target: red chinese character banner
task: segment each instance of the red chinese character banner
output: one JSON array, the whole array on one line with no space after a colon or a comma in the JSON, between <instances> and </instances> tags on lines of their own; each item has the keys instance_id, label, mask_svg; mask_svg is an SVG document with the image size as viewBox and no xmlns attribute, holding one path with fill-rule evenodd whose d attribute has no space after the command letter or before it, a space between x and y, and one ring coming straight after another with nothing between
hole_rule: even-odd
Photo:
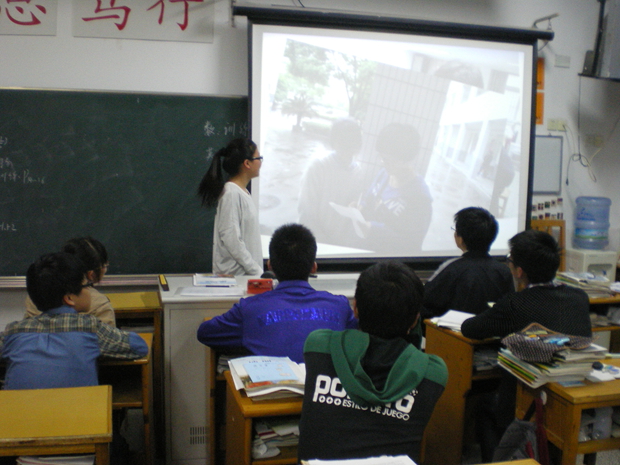
<instances>
[{"instance_id":1,"label":"red chinese character banner","mask_svg":"<svg viewBox=\"0 0 620 465\"><path fill-rule=\"evenodd\" d=\"M209 0L73 0L73 36L78 37L94 37L174 41L201 42L208 43L213 42L214 18L213 2Z\"/></svg>"},{"instance_id":2,"label":"red chinese character banner","mask_svg":"<svg viewBox=\"0 0 620 465\"><path fill-rule=\"evenodd\" d=\"M56 35L57 31L57 0L0 0L0 34L13 35Z\"/></svg>"}]
</instances>

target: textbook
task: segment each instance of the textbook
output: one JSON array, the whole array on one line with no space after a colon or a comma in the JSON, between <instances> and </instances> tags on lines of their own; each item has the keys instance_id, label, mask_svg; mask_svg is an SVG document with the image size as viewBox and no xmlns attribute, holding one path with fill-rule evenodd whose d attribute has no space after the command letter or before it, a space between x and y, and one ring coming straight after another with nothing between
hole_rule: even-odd
<instances>
[{"instance_id":1,"label":"textbook","mask_svg":"<svg viewBox=\"0 0 620 465\"><path fill-rule=\"evenodd\" d=\"M416 465L414 461L409 457L404 455L398 456L383 456L358 459L326 460L315 459L309 460L302 460L300 465Z\"/></svg>"},{"instance_id":2,"label":"textbook","mask_svg":"<svg viewBox=\"0 0 620 465\"><path fill-rule=\"evenodd\" d=\"M243 389L247 396L255 400L262 400L303 395L305 379L305 365L294 362L288 357L251 356L229 359L229 366L235 386L238 390Z\"/></svg>"},{"instance_id":3,"label":"textbook","mask_svg":"<svg viewBox=\"0 0 620 465\"><path fill-rule=\"evenodd\" d=\"M199 273L193 274L193 285L196 286L219 287L232 287L237 285L236 279L233 277L224 277L211 274Z\"/></svg>"}]
</instances>

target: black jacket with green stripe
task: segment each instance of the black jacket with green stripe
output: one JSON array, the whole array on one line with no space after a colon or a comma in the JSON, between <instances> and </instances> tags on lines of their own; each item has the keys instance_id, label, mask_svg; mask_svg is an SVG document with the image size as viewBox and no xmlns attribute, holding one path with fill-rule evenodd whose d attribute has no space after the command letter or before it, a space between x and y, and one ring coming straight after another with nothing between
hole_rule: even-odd
<instances>
[{"instance_id":1,"label":"black jacket with green stripe","mask_svg":"<svg viewBox=\"0 0 620 465\"><path fill-rule=\"evenodd\" d=\"M447 367L439 357L422 352L401 338L385 340L357 330L336 331L319 329L309 335L304 346L304 355L306 366L306 381L301 421L298 454L300 460L361 458L385 455L409 455L414 461L418 461L421 439L426 425L447 381Z\"/></svg>"}]
</instances>

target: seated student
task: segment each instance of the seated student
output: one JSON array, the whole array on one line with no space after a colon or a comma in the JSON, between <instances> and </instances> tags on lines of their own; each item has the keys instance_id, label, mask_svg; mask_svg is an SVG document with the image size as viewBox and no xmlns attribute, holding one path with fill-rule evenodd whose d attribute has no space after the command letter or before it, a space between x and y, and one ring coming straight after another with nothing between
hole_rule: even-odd
<instances>
[{"instance_id":1,"label":"seated student","mask_svg":"<svg viewBox=\"0 0 620 465\"><path fill-rule=\"evenodd\" d=\"M434 408L446 385L448 374L444 361L435 355L426 354L406 341L407 334L419 323L419 311L422 305L423 285L412 269L398 262L383 262L374 265L361 273L356 286L354 310L359 319L360 330L335 331L331 330L318 330L308 336L304 348L306 367L306 384L301 417L298 460L319 459L323 460L359 458L386 455L407 455L417 462L424 430Z\"/></svg>"},{"instance_id":2,"label":"seated student","mask_svg":"<svg viewBox=\"0 0 620 465\"><path fill-rule=\"evenodd\" d=\"M126 359L135 359L147 355L148 347L140 335L119 330L85 313L90 307L90 293L88 289L92 284L85 278L86 268L76 256L62 252L44 255L29 267L26 277L27 290L30 297L42 314L34 317L11 323L0 336L0 356L8 361L4 389L38 389L98 385L97 359L102 356Z\"/></svg>"},{"instance_id":3,"label":"seated student","mask_svg":"<svg viewBox=\"0 0 620 465\"><path fill-rule=\"evenodd\" d=\"M91 237L81 237L71 239L63 246L62 251L76 255L84 264L88 270L86 275L89 282L96 284L102 280L107 270L108 264L108 255L106 250L101 242ZM87 290L90 293L91 301L90 307L86 313L94 316L103 322L115 327L116 325L114 310L108 298L93 287L88 287ZM26 312L23 318L28 318L42 314L29 297L26 298Z\"/></svg>"},{"instance_id":4,"label":"seated student","mask_svg":"<svg viewBox=\"0 0 620 465\"><path fill-rule=\"evenodd\" d=\"M425 284L424 307L422 314L424 319L442 315L450 309L476 314L481 313L488 308L488 302L496 302L503 296L514 291L513 279L509 268L489 255L489 250L498 233L498 222L487 210L477 207L468 207L457 212L454 216L455 229L454 236L457 247L464 252L461 256L444 262Z\"/></svg>"},{"instance_id":5,"label":"seated student","mask_svg":"<svg viewBox=\"0 0 620 465\"><path fill-rule=\"evenodd\" d=\"M309 276L317 271L316 256L317 244L310 230L300 224L286 224L275 231L270 241L268 266L280 282L274 290L242 299L227 312L201 324L197 332L198 340L208 346L215 348L244 348L254 355L287 356L297 363L303 362L303 344L308 334L316 329L325 328L340 330L358 327L347 297L341 295L337 296L325 291L314 290L308 283Z\"/></svg>"},{"instance_id":6,"label":"seated student","mask_svg":"<svg viewBox=\"0 0 620 465\"><path fill-rule=\"evenodd\" d=\"M515 235L509 241L510 252L508 256L508 265L515 281L518 292L506 295L491 308L480 314L463 322L461 329L463 335L470 338L479 339L494 337L502 337L524 328L531 323L535 322L555 331L572 335L591 337L591 324L589 314L589 298L583 290L553 282L560 262L560 253L556 240L546 232L534 230L526 230Z\"/></svg>"},{"instance_id":7,"label":"seated student","mask_svg":"<svg viewBox=\"0 0 620 465\"><path fill-rule=\"evenodd\" d=\"M557 243L554 238L545 232L534 230L526 230L515 235L509 240L510 252L508 256L509 267L516 283L517 292L504 296L491 308L482 313L463 322L461 329L463 335L470 338L479 339L494 337L503 337L520 330L534 322L541 324L551 330L571 335L592 337L588 295L582 290L553 282L560 263L560 254ZM481 408L477 410L476 428L480 443L483 462L490 462L493 458L494 450L506 429L514 417L516 397L516 378L506 372L502 372L502 377L498 390L482 398L480 404Z\"/></svg>"}]
</instances>

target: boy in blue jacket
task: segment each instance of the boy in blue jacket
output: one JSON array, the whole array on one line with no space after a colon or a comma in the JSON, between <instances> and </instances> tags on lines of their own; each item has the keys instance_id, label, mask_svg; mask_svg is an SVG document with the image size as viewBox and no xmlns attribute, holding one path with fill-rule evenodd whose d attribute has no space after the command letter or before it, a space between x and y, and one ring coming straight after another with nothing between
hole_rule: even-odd
<instances>
[{"instance_id":1,"label":"boy in blue jacket","mask_svg":"<svg viewBox=\"0 0 620 465\"><path fill-rule=\"evenodd\" d=\"M315 238L309 229L299 224L285 224L275 231L269 245L269 267L279 281L276 289L261 294L242 299L225 313L202 323L197 332L197 340L210 347L220 349L230 349L242 348L254 355L287 356L297 363L303 363L303 344L308 334L316 329L325 328L340 330L358 327L347 297L316 290L308 283L309 276L317 271L317 265L315 261L317 246Z\"/></svg>"}]
</instances>

